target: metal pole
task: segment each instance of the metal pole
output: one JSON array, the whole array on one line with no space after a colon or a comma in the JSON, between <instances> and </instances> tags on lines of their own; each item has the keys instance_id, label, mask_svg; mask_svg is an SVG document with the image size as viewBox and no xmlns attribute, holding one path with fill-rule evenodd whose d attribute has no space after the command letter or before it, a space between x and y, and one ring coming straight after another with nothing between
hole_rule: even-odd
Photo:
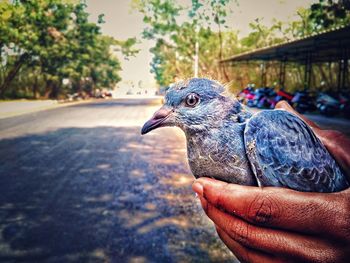
<instances>
[{"instance_id":1,"label":"metal pole","mask_svg":"<svg viewBox=\"0 0 350 263\"><path fill-rule=\"evenodd\" d=\"M307 88L307 71L308 73L307 69L308 65L307 59L305 63L304 74L304 92Z\"/></svg>"},{"instance_id":2,"label":"metal pole","mask_svg":"<svg viewBox=\"0 0 350 263\"><path fill-rule=\"evenodd\" d=\"M265 62L266 61L262 62L261 67L261 86L264 87L266 86L266 67Z\"/></svg>"},{"instance_id":3,"label":"metal pole","mask_svg":"<svg viewBox=\"0 0 350 263\"><path fill-rule=\"evenodd\" d=\"M341 85L341 89L344 89L347 84L347 80L348 64L348 57L347 50L344 49L342 53L343 54L342 56L343 60L342 67L342 75L341 79L342 81Z\"/></svg>"},{"instance_id":4,"label":"metal pole","mask_svg":"<svg viewBox=\"0 0 350 263\"><path fill-rule=\"evenodd\" d=\"M195 52L194 67L194 77L197 78L198 76L198 69L199 57L198 52L199 54L199 45L198 40L196 40L195 47Z\"/></svg>"},{"instance_id":5,"label":"metal pole","mask_svg":"<svg viewBox=\"0 0 350 263\"><path fill-rule=\"evenodd\" d=\"M340 59L338 63L338 77L337 81L338 79L337 91L339 92L341 88L342 82L342 78L343 64L344 64L342 59Z\"/></svg>"},{"instance_id":6,"label":"metal pole","mask_svg":"<svg viewBox=\"0 0 350 263\"><path fill-rule=\"evenodd\" d=\"M343 75L344 83L343 88L349 88L349 86L346 86L348 82L348 67L349 63L348 62L348 58L347 53L344 61L345 62L344 65L344 77Z\"/></svg>"},{"instance_id":7,"label":"metal pole","mask_svg":"<svg viewBox=\"0 0 350 263\"><path fill-rule=\"evenodd\" d=\"M307 56L305 64L304 81L304 91L311 87L311 82L312 64L312 60L311 53L308 53Z\"/></svg>"},{"instance_id":8,"label":"metal pole","mask_svg":"<svg viewBox=\"0 0 350 263\"><path fill-rule=\"evenodd\" d=\"M281 61L280 67L279 78L280 88L284 88L285 82L285 71L286 65L286 61L285 59Z\"/></svg>"},{"instance_id":9,"label":"metal pole","mask_svg":"<svg viewBox=\"0 0 350 263\"><path fill-rule=\"evenodd\" d=\"M197 26L196 29L196 37L195 48L194 65L194 77L197 78L198 76L198 72L199 56L199 49L198 34L199 30Z\"/></svg>"},{"instance_id":10,"label":"metal pole","mask_svg":"<svg viewBox=\"0 0 350 263\"><path fill-rule=\"evenodd\" d=\"M311 82L312 68L312 59L311 54L309 58L308 71L308 88L309 90L311 86Z\"/></svg>"}]
</instances>

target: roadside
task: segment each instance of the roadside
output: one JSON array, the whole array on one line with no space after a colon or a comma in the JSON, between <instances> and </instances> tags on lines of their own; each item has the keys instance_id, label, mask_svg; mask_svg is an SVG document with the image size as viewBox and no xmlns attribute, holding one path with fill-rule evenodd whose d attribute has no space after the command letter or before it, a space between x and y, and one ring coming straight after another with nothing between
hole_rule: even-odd
<instances>
[{"instance_id":1,"label":"roadside","mask_svg":"<svg viewBox=\"0 0 350 263\"><path fill-rule=\"evenodd\" d=\"M25 114L37 112L45 110L63 107L92 102L102 100L100 99L92 99L77 101L68 101L46 100L26 100L4 101L0 101L0 119L8 118ZM350 120L339 116L333 117L327 117L319 114L313 113L309 114L305 114L305 116L319 124L322 128L329 129L334 129L339 130L346 134L350 136ZM119 96L115 99L119 100L140 99L160 99L161 101L162 96L153 96L149 95L145 97L146 96L134 95L126 95L124 96ZM252 112L256 112L261 110L254 108L249 108Z\"/></svg>"},{"instance_id":2,"label":"roadside","mask_svg":"<svg viewBox=\"0 0 350 263\"><path fill-rule=\"evenodd\" d=\"M26 100L26 99L10 101L0 101L0 119L2 119L21 115L29 113L32 113L44 110L51 109L68 106L96 101L98 101L101 99L91 98L91 99L76 101L69 101L47 100ZM150 95L146 96L134 95L127 95L123 96L120 96L114 99L158 99L163 98L160 96L154 96Z\"/></svg>"},{"instance_id":3,"label":"roadside","mask_svg":"<svg viewBox=\"0 0 350 263\"><path fill-rule=\"evenodd\" d=\"M62 107L83 103L91 102L93 99L84 100L80 101L66 102L62 102L55 100L28 100L22 99L24 100L6 101L0 101L0 119L2 119L21 115L29 113L32 113L44 110Z\"/></svg>"}]
</instances>

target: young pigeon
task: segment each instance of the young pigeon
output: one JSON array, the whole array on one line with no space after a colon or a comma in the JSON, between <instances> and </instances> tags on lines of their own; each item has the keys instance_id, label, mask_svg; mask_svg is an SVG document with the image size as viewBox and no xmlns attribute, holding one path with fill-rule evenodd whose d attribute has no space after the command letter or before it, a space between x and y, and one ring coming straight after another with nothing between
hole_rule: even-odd
<instances>
[{"instance_id":1,"label":"young pigeon","mask_svg":"<svg viewBox=\"0 0 350 263\"><path fill-rule=\"evenodd\" d=\"M145 134L157 128L167 126L176 126L182 129L186 135L188 159L192 172L196 178L205 176L232 183L248 185L288 187L295 190L313 192L334 192L342 190L350 186L345 176L336 162L319 139L315 135L309 126L297 116L284 110L270 110L262 111L253 115L249 112L235 99L224 96L224 86L212 80L201 78L194 78L175 84L167 91L164 104L142 128L141 134Z\"/></svg>"}]
</instances>

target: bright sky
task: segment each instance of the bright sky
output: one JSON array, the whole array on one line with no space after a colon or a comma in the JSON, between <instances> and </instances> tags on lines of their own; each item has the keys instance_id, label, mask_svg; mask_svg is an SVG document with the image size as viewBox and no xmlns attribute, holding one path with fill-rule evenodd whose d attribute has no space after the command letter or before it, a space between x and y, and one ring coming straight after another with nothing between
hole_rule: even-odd
<instances>
[{"instance_id":1,"label":"bright sky","mask_svg":"<svg viewBox=\"0 0 350 263\"><path fill-rule=\"evenodd\" d=\"M144 25L142 20L143 16L135 11L131 11L130 4L130 0L87 0L88 11L91 15L91 21L97 21L98 14L105 14L105 19L106 23L102 25L102 33L109 35L121 40L136 36L142 42L138 47L142 51L134 58L132 58L128 61L122 59L122 66L123 70L121 74L123 81L132 82L136 85L141 79L146 86L155 85L154 77L150 72L150 64L152 56L149 50L152 46L152 42L146 41L141 39L141 35ZM273 18L283 21L292 20L295 16L297 8L302 7L307 7L317 0L239 0L239 6L232 4L232 14L229 21L229 27L240 31L240 36L246 36L249 32L249 23L258 18L263 18L264 25L270 25ZM181 3L190 3L190 0L180 0Z\"/></svg>"}]
</instances>

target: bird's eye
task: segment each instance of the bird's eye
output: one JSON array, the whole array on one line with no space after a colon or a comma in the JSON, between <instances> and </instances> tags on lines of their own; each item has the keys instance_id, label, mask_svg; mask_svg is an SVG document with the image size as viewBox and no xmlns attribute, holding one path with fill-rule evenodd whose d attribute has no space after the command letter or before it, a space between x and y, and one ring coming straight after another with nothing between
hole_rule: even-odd
<instances>
[{"instance_id":1,"label":"bird's eye","mask_svg":"<svg viewBox=\"0 0 350 263\"><path fill-rule=\"evenodd\" d=\"M186 105L186 106L190 107L194 107L199 101L199 96L196 94L192 93L187 96L185 101Z\"/></svg>"}]
</instances>

